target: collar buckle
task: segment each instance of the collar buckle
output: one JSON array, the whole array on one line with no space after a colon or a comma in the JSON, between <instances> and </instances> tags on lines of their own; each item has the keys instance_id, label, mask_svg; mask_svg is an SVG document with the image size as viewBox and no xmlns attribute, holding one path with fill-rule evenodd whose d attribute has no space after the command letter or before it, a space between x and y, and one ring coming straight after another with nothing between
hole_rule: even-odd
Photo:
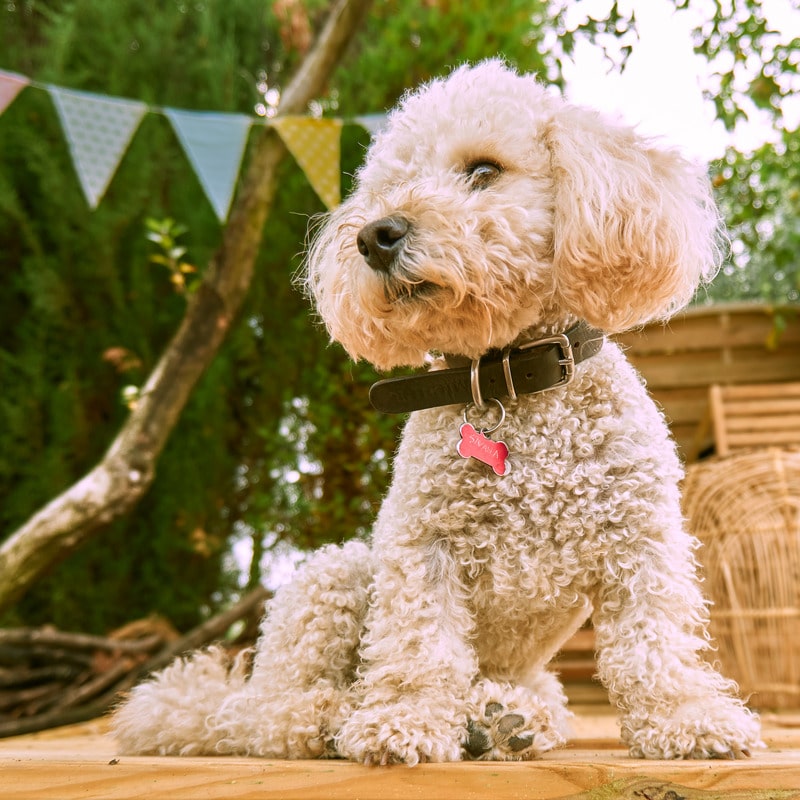
<instances>
[{"instance_id":1,"label":"collar buckle","mask_svg":"<svg viewBox=\"0 0 800 800\"><path fill-rule=\"evenodd\" d=\"M526 351L538 347L554 344L561 349L561 358L557 361L562 370L561 378L554 384L543 391L563 386L571 382L575 374L575 360L572 345L567 335L562 333L527 342L513 349L520 351ZM514 385L510 365L510 354L512 348L508 347L503 350L502 361L503 373L509 397L513 400L517 399L517 394Z\"/></svg>"}]
</instances>

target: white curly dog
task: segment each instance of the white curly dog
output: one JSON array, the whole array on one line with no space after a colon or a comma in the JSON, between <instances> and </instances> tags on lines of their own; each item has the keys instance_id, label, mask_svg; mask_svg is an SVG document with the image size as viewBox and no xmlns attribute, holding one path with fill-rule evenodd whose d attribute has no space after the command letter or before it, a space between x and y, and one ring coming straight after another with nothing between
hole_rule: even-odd
<instances>
[{"instance_id":1,"label":"white curly dog","mask_svg":"<svg viewBox=\"0 0 800 800\"><path fill-rule=\"evenodd\" d=\"M678 497L682 470L663 418L619 348L602 335L666 316L689 300L699 282L715 274L720 259L719 222L703 169L591 111L567 104L534 80L491 61L462 69L405 97L369 150L352 195L323 222L308 256L307 283L330 333L355 358L366 358L380 369L432 362L432 370L372 387L377 406L399 411L412 409L396 459L393 482L377 518L371 542L324 547L276 594L263 623L250 675L241 660L229 665L217 649L182 659L136 688L114 718L121 751L145 754L242 754L281 758L339 756L374 764L534 758L565 741L569 714L561 685L546 664L590 613L596 634L598 674L621 713L621 735L632 756L652 758L741 757L760 744L759 721L735 695L736 687L705 662L707 609L695 576L694 540L685 529Z\"/></svg>"}]
</instances>

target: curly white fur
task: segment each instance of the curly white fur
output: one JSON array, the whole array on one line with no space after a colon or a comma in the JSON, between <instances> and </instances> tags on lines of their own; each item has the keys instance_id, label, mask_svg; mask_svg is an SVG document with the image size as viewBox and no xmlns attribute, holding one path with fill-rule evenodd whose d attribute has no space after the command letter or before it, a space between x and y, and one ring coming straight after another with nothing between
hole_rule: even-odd
<instances>
[{"instance_id":1,"label":"curly white fur","mask_svg":"<svg viewBox=\"0 0 800 800\"><path fill-rule=\"evenodd\" d=\"M735 686L704 663L706 608L695 577L694 540L685 530L679 503L680 464L662 416L617 346L607 342L599 354L579 364L572 384L510 401L501 434L510 451L508 472L499 477L484 465L455 455L463 407L450 406L412 414L397 455L393 482L376 521L372 542L324 548L300 570L294 583L278 593L262 626L250 679L239 664L228 670L215 650L180 662L137 688L115 717L120 749L130 753L234 753L293 758L339 755L370 763L532 758L564 741L569 716L562 688L545 665L590 612L597 635L599 675L622 714L622 735L633 755L651 758L741 756L759 744L759 722L735 696ZM455 73L406 97L368 153L353 195L323 222L309 254L307 282L330 333L352 353L382 367L422 363L431 350L475 358L488 350L566 327L581 318L610 333L674 311L719 266L719 222L702 169L590 111L570 106L528 78L493 60ZM391 215L408 223L390 270L371 268L358 250L357 237L364 226ZM489 177L477 183L471 173L478 164L490 164Z\"/></svg>"}]
</instances>

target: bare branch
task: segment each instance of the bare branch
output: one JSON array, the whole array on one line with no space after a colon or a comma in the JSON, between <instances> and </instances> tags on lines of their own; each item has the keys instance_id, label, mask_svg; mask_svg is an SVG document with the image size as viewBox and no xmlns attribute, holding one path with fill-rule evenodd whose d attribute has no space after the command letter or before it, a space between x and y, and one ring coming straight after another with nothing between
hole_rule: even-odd
<instances>
[{"instance_id":1,"label":"bare branch","mask_svg":"<svg viewBox=\"0 0 800 800\"><path fill-rule=\"evenodd\" d=\"M270 592L261 586L257 586L238 601L235 605L198 626L181 638L169 644L147 662L138 670L137 678L162 667L178 656L196 649L222 636L234 622L247 616L254 611L258 611L260 617L264 603L270 596Z\"/></svg>"},{"instance_id":2,"label":"bare branch","mask_svg":"<svg viewBox=\"0 0 800 800\"><path fill-rule=\"evenodd\" d=\"M145 638L133 640L117 639L78 633L72 633L55 630L28 628L0 629L0 646L5 645L34 644L83 650L100 650L135 653L152 650L155 645L163 639L160 635L154 634Z\"/></svg>"}]
</instances>

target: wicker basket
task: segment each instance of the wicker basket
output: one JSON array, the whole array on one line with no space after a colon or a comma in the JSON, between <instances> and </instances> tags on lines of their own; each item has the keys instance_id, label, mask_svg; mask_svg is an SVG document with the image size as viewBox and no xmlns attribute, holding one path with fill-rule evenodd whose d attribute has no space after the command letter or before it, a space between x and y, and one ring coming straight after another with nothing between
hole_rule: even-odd
<instances>
[{"instance_id":1,"label":"wicker basket","mask_svg":"<svg viewBox=\"0 0 800 800\"><path fill-rule=\"evenodd\" d=\"M684 487L684 507L691 529L704 545L699 555L706 581L705 590L713 604L711 611L711 633L719 647L717 655L724 673L738 681L743 695L757 708L800 708L800 449L767 449L734 454L689 466Z\"/></svg>"}]
</instances>

